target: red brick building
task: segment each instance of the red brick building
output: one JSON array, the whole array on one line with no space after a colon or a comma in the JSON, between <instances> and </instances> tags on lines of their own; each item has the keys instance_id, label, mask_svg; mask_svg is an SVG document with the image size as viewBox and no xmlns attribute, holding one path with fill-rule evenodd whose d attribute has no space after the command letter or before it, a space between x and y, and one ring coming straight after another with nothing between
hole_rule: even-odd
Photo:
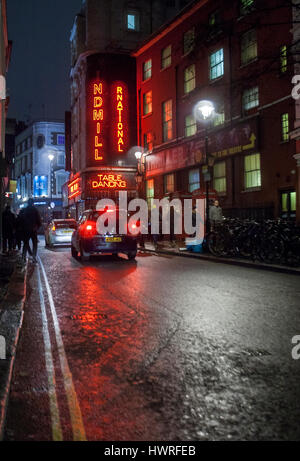
<instances>
[{"instance_id":1,"label":"red brick building","mask_svg":"<svg viewBox=\"0 0 300 461\"><path fill-rule=\"evenodd\" d=\"M154 197L161 198L167 193L180 191L189 192L199 189L205 190L205 180L209 180L210 191L216 191L226 215L243 217L250 216L258 218L278 216L295 216L296 204L296 186L295 141L290 139L289 132L294 125L295 113L295 102L291 96L293 69L292 9L285 1L269 0L262 2L251 0L236 0L231 2L219 0L200 0L189 5L177 16L141 45L133 54L137 61L138 144L144 148L143 160L145 167L141 191L149 200ZM206 132L203 124L196 119L194 107L202 99L213 101L217 112L208 128L208 156L205 155L204 141Z\"/></svg>"}]
</instances>

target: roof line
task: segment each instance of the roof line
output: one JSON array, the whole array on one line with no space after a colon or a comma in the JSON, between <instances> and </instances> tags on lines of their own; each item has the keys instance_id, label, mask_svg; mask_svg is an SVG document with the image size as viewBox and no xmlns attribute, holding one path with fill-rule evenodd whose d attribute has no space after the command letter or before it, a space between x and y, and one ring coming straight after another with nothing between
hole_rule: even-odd
<instances>
[{"instance_id":1,"label":"roof line","mask_svg":"<svg viewBox=\"0 0 300 461\"><path fill-rule=\"evenodd\" d=\"M185 9L177 16L167 25L165 24L155 33L143 44L135 51L132 54L133 57L138 57L165 36L173 30L180 24L192 15L206 4L210 0L200 0L193 6L184 13ZM186 8L188 8L188 4Z\"/></svg>"}]
</instances>

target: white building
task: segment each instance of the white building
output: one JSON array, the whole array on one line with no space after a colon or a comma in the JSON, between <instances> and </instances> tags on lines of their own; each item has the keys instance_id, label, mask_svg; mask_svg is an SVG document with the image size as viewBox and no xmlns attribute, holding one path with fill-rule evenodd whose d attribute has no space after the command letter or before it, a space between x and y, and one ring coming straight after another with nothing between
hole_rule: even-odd
<instances>
[{"instance_id":1,"label":"white building","mask_svg":"<svg viewBox=\"0 0 300 461\"><path fill-rule=\"evenodd\" d=\"M52 209L52 216L59 218L62 214L62 185L69 179L69 173L65 171L65 128L63 122L50 122L41 121L33 123L16 137L15 154L15 178L17 182L17 208L23 208L26 204L29 198L33 197L35 201L36 206L40 207L41 216L45 222L50 218L49 210Z\"/></svg>"}]
</instances>

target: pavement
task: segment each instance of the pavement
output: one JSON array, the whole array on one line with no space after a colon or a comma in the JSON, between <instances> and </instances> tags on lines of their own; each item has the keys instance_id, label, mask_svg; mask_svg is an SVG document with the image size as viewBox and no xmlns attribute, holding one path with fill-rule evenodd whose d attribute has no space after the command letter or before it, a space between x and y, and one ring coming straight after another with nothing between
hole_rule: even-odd
<instances>
[{"instance_id":1,"label":"pavement","mask_svg":"<svg viewBox=\"0 0 300 461\"><path fill-rule=\"evenodd\" d=\"M194 258L207 261L238 266L284 273L298 275L300 275L300 267L292 267L283 265L262 263L263 262L249 260L238 258L220 257L216 257L207 252L199 253L187 250L185 246L182 242L177 242L173 245L168 241L158 242L157 247L155 247L153 243L146 242L144 246L139 248L142 251L159 254L174 255L183 257Z\"/></svg>"},{"instance_id":2,"label":"pavement","mask_svg":"<svg viewBox=\"0 0 300 461\"><path fill-rule=\"evenodd\" d=\"M26 294L26 265L22 260L21 255L15 252L9 256L0 255L0 440L2 440L10 387L11 378L13 369L19 335L23 319L23 312Z\"/></svg>"}]
</instances>

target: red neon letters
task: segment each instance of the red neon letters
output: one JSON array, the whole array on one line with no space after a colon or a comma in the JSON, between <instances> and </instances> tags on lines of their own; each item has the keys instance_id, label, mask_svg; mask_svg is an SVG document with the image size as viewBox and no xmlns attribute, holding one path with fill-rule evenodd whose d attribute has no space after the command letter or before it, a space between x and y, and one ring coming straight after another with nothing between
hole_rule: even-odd
<instances>
[{"instance_id":1,"label":"red neon letters","mask_svg":"<svg viewBox=\"0 0 300 461\"><path fill-rule=\"evenodd\" d=\"M98 178L94 180L92 180L92 188L95 189L124 189L127 187L127 183L122 177L122 175L118 174L119 175L109 174L97 174Z\"/></svg>"},{"instance_id":2,"label":"red neon letters","mask_svg":"<svg viewBox=\"0 0 300 461\"><path fill-rule=\"evenodd\" d=\"M95 127L94 147L94 151L95 161L99 161L103 160L103 134L102 123L104 119L103 100L103 86L101 82L93 84L93 120Z\"/></svg>"},{"instance_id":3,"label":"red neon letters","mask_svg":"<svg viewBox=\"0 0 300 461\"><path fill-rule=\"evenodd\" d=\"M68 185L69 191L69 193L68 198L70 199L75 197L81 193L80 186L80 179L76 179Z\"/></svg>"},{"instance_id":4,"label":"red neon letters","mask_svg":"<svg viewBox=\"0 0 300 461\"><path fill-rule=\"evenodd\" d=\"M123 102L123 91L124 91L122 86L117 86L117 110L118 114L117 135L117 140L118 152L124 152L123 148L124 146L124 124L123 113L124 109Z\"/></svg>"}]
</instances>

